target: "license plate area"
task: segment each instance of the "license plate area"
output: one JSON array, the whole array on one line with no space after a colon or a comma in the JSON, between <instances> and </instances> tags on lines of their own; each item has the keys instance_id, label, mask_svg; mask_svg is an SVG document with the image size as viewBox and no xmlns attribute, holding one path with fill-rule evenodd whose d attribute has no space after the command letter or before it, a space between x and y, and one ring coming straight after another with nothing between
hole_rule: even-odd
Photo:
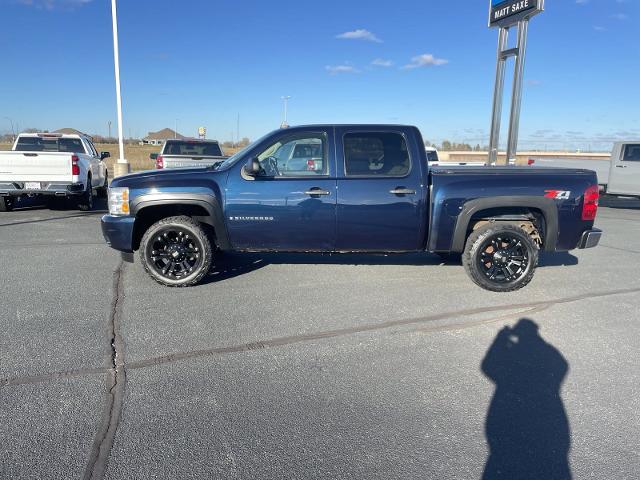
<instances>
[{"instance_id":1,"label":"license plate area","mask_svg":"<svg viewBox=\"0 0 640 480\"><path fill-rule=\"evenodd\" d=\"M42 188L41 183L39 182L25 182L24 187L25 190L41 190Z\"/></svg>"}]
</instances>

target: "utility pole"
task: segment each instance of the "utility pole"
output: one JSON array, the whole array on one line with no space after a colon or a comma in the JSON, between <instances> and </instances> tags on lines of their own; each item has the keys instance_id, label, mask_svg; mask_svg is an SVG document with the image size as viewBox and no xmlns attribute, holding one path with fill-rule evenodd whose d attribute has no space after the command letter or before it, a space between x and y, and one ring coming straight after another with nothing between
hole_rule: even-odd
<instances>
[{"instance_id":1,"label":"utility pole","mask_svg":"<svg viewBox=\"0 0 640 480\"><path fill-rule=\"evenodd\" d=\"M12 137L12 141L15 141L16 135L16 131L15 131L13 122L11 118L5 116L4 118L8 120L9 121L11 125Z\"/></svg>"},{"instance_id":2,"label":"utility pole","mask_svg":"<svg viewBox=\"0 0 640 480\"><path fill-rule=\"evenodd\" d=\"M109 119L108 124L108 137L110 140L111 136L111 127L112 123Z\"/></svg>"},{"instance_id":3,"label":"utility pole","mask_svg":"<svg viewBox=\"0 0 640 480\"><path fill-rule=\"evenodd\" d=\"M121 89L120 76L119 53L118 31L117 18L117 11L116 0L112 0L112 22L113 36L115 77L116 91L118 131L119 153L119 157L114 167L114 173L115 177L125 175L130 172L130 163L125 159L124 152L123 123L122 116L122 106Z\"/></svg>"},{"instance_id":4,"label":"utility pole","mask_svg":"<svg viewBox=\"0 0 640 480\"><path fill-rule=\"evenodd\" d=\"M288 101L293 97L290 96L283 96L281 97L284 103L284 110L283 121L281 125L281 128L288 128L289 126L287 122L288 105Z\"/></svg>"}]
</instances>

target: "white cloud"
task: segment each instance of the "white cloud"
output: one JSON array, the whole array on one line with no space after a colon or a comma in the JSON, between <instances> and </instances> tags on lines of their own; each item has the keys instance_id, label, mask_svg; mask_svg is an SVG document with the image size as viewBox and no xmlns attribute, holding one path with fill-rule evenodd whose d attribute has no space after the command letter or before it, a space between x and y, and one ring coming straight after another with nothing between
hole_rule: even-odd
<instances>
[{"instance_id":1,"label":"white cloud","mask_svg":"<svg viewBox=\"0 0 640 480\"><path fill-rule=\"evenodd\" d=\"M18 4L19 3L26 6L34 7L40 9L50 10L59 9L71 9L84 6L92 2L94 0L18 0Z\"/></svg>"},{"instance_id":2,"label":"white cloud","mask_svg":"<svg viewBox=\"0 0 640 480\"><path fill-rule=\"evenodd\" d=\"M611 18L622 21L626 20L630 17L626 14L622 13L619 13L611 15Z\"/></svg>"},{"instance_id":3,"label":"white cloud","mask_svg":"<svg viewBox=\"0 0 640 480\"><path fill-rule=\"evenodd\" d=\"M394 65L394 61L378 58L371 62L371 65L381 67L391 67Z\"/></svg>"},{"instance_id":4,"label":"white cloud","mask_svg":"<svg viewBox=\"0 0 640 480\"><path fill-rule=\"evenodd\" d=\"M440 66L449 63L449 61L445 59L437 58L432 54L423 54L412 58L410 63L401 68L406 69L412 69L430 66Z\"/></svg>"},{"instance_id":5,"label":"white cloud","mask_svg":"<svg viewBox=\"0 0 640 480\"><path fill-rule=\"evenodd\" d=\"M608 30L605 27L596 25L596 26L593 27L595 31L602 32Z\"/></svg>"},{"instance_id":6,"label":"white cloud","mask_svg":"<svg viewBox=\"0 0 640 480\"><path fill-rule=\"evenodd\" d=\"M376 35L369 31L365 29L359 29L347 32L337 35L336 38L340 39L357 40L361 40L378 43L384 43Z\"/></svg>"},{"instance_id":7,"label":"white cloud","mask_svg":"<svg viewBox=\"0 0 640 480\"><path fill-rule=\"evenodd\" d=\"M351 65L345 65L327 65L325 68L329 74L334 75L345 73L352 74L360 73L360 71Z\"/></svg>"}]
</instances>

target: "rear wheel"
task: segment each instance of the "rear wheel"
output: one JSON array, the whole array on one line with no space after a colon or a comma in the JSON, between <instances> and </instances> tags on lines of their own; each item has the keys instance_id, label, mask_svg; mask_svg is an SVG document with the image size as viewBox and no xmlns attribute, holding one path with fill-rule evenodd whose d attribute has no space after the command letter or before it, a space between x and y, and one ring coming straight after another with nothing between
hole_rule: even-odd
<instances>
[{"instance_id":1,"label":"rear wheel","mask_svg":"<svg viewBox=\"0 0 640 480\"><path fill-rule=\"evenodd\" d=\"M485 289L496 292L508 292L520 289L527 285L532 279L538 263L539 249L537 245L527 232L517 225L509 224L493 223L482 227L472 233L468 238L463 256L464 267L469 276L476 284Z\"/></svg>"},{"instance_id":2,"label":"rear wheel","mask_svg":"<svg viewBox=\"0 0 640 480\"><path fill-rule=\"evenodd\" d=\"M196 221L186 216L177 216L163 219L152 225L145 233L141 241L140 250L140 257L143 265L148 274L157 282L165 286L178 287L183 287L195 285L208 273L212 263L212 248L210 240L203 228Z\"/></svg>"},{"instance_id":3,"label":"rear wheel","mask_svg":"<svg viewBox=\"0 0 640 480\"><path fill-rule=\"evenodd\" d=\"M107 197L108 185L108 171L105 171L105 179L103 185L97 189L96 193L99 198L105 198Z\"/></svg>"},{"instance_id":4,"label":"rear wheel","mask_svg":"<svg viewBox=\"0 0 640 480\"><path fill-rule=\"evenodd\" d=\"M0 212L8 212L12 211L14 206L14 202L13 198L9 197L0 197Z\"/></svg>"},{"instance_id":5,"label":"rear wheel","mask_svg":"<svg viewBox=\"0 0 640 480\"><path fill-rule=\"evenodd\" d=\"M78 208L83 211L88 211L92 210L93 206L93 190L91 181L91 177L87 177L86 186L85 191L81 195L78 201Z\"/></svg>"}]
</instances>

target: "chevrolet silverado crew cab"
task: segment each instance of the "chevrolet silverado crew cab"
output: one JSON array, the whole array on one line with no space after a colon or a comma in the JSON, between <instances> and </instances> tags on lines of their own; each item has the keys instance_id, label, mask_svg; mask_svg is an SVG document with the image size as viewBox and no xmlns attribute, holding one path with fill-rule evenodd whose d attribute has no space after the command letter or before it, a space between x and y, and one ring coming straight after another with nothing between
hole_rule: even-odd
<instances>
[{"instance_id":1,"label":"chevrolet silverado crew cab","mask_svg":"<svg viewBox=\"0 0 640 480\"><path fill-rule=\"evenodd\" d=\"M110 156L108 152L98 153L89 137L75 134L35 133L33 134L20 134L12 147L12 151L0 152L0 211L8 211L12 209L16 200L24 196L44 196L50 203L59 206L71 198L81 210L91 210L94 192L102 196L106 196L108 181L108 172L104 159Z\"/></svg>"},{"instance_id":2,"label":"chevrolet silverado crew cab","mask_svg":"<svg viewBox=\"0 0 640 480\"><path fill-rule=\"evenodd\" d=\"M443 254L463 253L463 264L473 282L486 289L500 292L516 290L530 283L538 262L539 251L563 251L597 246L602 232L594 227L599 195L595 172L586 170L525 167L429 167L421 134L416 127L372 125L317 125L283 129L270 133L215 167L134 173L114 180L109 190L109 214L102 217L102 230L108 244L130 261L137 250L142 264L151 277L165 286L184 286L196 284L209 272L216 251L371 252L397 253L426 251Z\"/></svg>"},{"instance_id":3,"label":"chevrolet silverado crew cab","mask_svg":"<svg viewBox=\"0 0 640 480\"><path fill-rule=\"evenodd\" d=\"M150 155L151 160L155 161L156 169L165 169L204 166L210 166L223 161L228 157L224 155L218 141L212 140L190 139L176 140L167 140L163 146L160 154L154 153Z\"/></svg>"}]
</instances>

